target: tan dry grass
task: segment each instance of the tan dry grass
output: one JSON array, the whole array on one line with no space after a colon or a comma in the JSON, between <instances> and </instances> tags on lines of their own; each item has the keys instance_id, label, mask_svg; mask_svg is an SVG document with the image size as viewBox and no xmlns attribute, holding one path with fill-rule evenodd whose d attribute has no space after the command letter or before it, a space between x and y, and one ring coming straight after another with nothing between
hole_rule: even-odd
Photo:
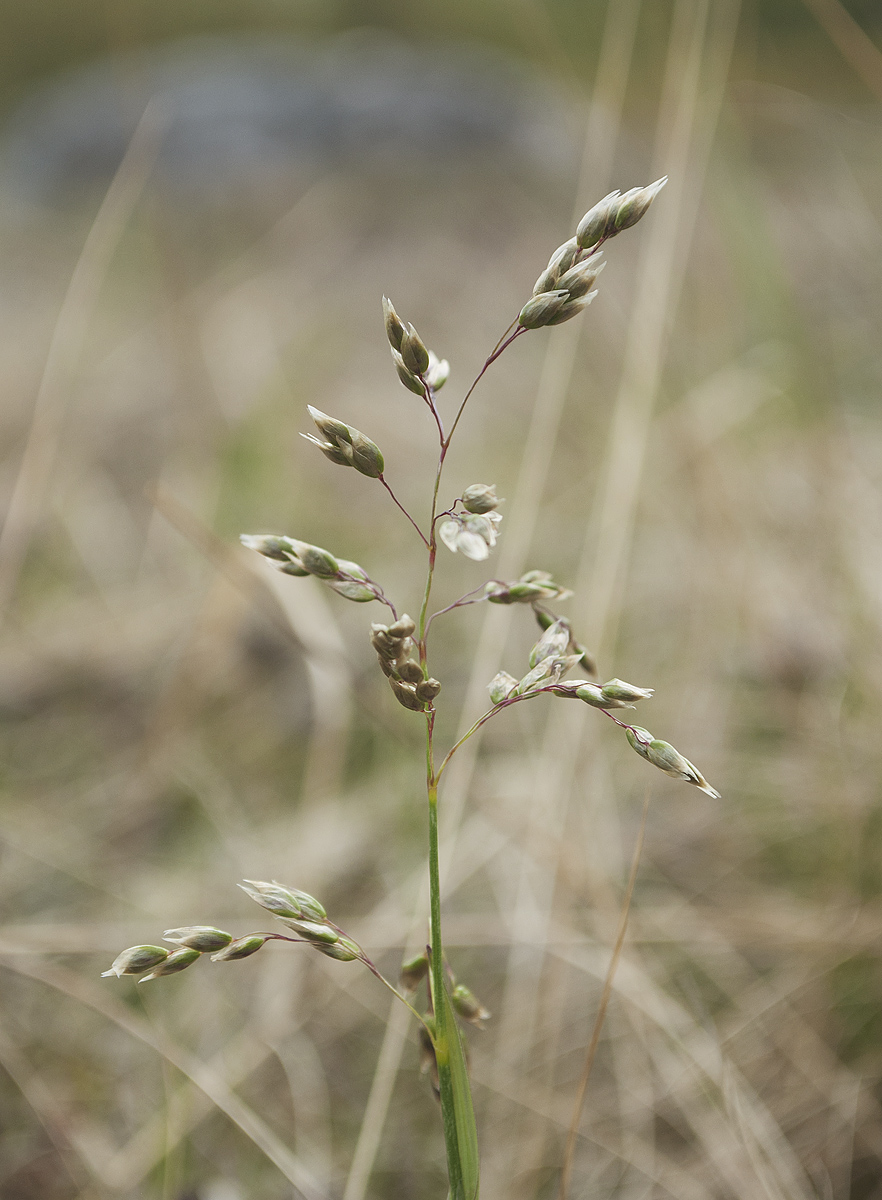
<instances>
[{"instance_id":1,"label":"tan dry grass","mask_svg":"<svg viewBox=\"0 0 882 1200\"><path fill-rule=\"evenodd\" d=\"M568 219L491 178L458 180L474 203L462 209L445 185L390 197L337 177L320 180L274 228L187 249L187 216L162 209L127 234L174 258L174 272L138 273L118 254L78 355L62 449L0 647L5 755L3 826L4 1107L0 1187L12 1196L241 1196L427 1194L443 1186L436 1114L418 1079L411 1035L366 976L293 953L187 974L141 997L95 978L115 949L185 920L218 920L242 932L255 921L233 890L240 875L279 876L319 893L392 971L402 944L421 936L422 822L418 751L408 718L381 704L362 629L364 613L325 608L306 580L277 596L257 591L232 546L238 529L278 526L381 564L400 589L407 543L376 496L295 446L306 401L343 414L378 440L411 498L428 455L386 365L375 302L384 286L452 358L460 380L496 334ZM836 115L761 90L725 98L727 15L714 5L694 100L680 87L683 202L657 209L636 252L615 245L581 344L525 339L474 400L456 481L490 470L509 499L502 553L511 572L530 551L567 578L585 545L574 619L604 638L610 670L658 688L645 720L696 758L725 795L721 805L655 778L643 869L576 1150L573 1197L873 1197L882 1178L878 775L882 435L878 415L877 207L879 119L874 108L851 118L833 170L816 148L843 128ZM472 1045L487 1196L550 1196L609 958L646 770L605 728L569 729L569 708L553 706L494 730L446 786L446 886L453 965L498 1015ZM498 615L448 626L445 698L471 709L496 666L520 661L531 634ZM6 479L14 477L28 425L24 384L8 405ZM38 378L37 336L5 347L7 379ZM62 289L61 235L35 225L53 269L42 300ZM144 501L144 485L161 488L185 514L174 529ZM680 47L702 31L703 6L683 1ZM606 149L625 184L653 173ZM531 370L541 398L523 460ZM837 183L835 230L813 186ZM733 127L740 121L757 141L751 155Z\"/></svg>"}]
</instances>

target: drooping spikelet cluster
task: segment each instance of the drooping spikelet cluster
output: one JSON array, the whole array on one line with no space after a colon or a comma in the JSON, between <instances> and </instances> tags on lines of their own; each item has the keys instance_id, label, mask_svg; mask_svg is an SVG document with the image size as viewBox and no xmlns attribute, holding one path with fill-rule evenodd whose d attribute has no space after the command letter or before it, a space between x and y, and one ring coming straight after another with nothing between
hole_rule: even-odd
<instances>
[{"instance_id":1,"label":"drooping spikelet cluster","mask_svg":"<svg viewBox=\"0 0 882 1200\"><path fill-rule=\"evenodd\" d=\"M273 933L253 933L234 939L232 934L214 927L198 925L166 930L162 938L178 948L173 950L153 945L134 946L122 951L102 976L142 975L139 983L178 973L192 965L205 954L210 954L212 962L236 961L252 956L270 940L303 941L325 955L338 961L366 961L361 947L328 920L324 906L308 893L275 882L247 880L238 885L259 905L297 935L293 938Z\"/></svg>"},{"instance_id":2,"label":"drooping spikelet cluster","mask_svg":"<svg viewBox=\"0 0 882 1200\"><path fill-rule=\"evenodd\" d=\"M301 577L312 575L319 579L339 595L355 602L367 602L381 598L380 590L357 563L338 558L323 548L282 535L256 535L242 534L240 538L241 543L269 560L275 568L285 574Z\"/></svg>"},{"instance_id":3,"label":"drooping spikelet cluster","mask_svg":"<svg viewBox=\"0 0 882 1200\"><path fill-rule=\"evenodd\" d=\"M405 614L391 625L372 623L370 636L371 644L377 654L380 667L388 679L394 695L402 706L413 711L424 711L430 706L442 688L438 680L426 677L418 661L413 659L415 622Z\"/></svg>"}]
</instances>

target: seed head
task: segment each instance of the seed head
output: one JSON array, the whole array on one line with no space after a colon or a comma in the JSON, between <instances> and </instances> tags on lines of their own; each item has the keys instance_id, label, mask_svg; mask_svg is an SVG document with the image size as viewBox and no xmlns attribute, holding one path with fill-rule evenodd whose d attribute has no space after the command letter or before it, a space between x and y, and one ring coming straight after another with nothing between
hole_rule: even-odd
<instances>
[{"instance_id":1,"label":"seed head","mask_svg":"<svg viewBox=\"0 0 882 1200\"><path fill-rule=\"evenodd\" d=\"M169 956L169 952L166 948L155 946L143 945L129 948L121 952L112 963L110 969L102 973L102 977L140 974L164 962Z\"/></svg>"},{"instance_id":2,"label":"seed head","mask_svg":"<svg viewBox=\"0 0 882 1200\"><path fill-rule=\"evenodd\" d=\"M394 351L400 351L401 345L405 330L403 324L398 316L392 303L387 297L383 296L382 301L384 317L384 323L387 337Z\"/></svg>"},{"instance_id":3,"label":"seed head","mask_svg":"<svg viewBox=\"0 0 882 1200\"><path fill-rule=\"evenodd\" d=\"M632 189L619 198L616 209L615 218L615 232L617 233L636 224L644 215L654 199L667 182L667 175L645 187Z\"/></svg>"},{"instance_id":4,"label":"seed head","mask_svg":"<svg viewBox=\"0 0 882 1200\"><path fill-rule=\"evenodd\" d=\"M609 700L615 703L611 706L633 707L635 702L650 698L654 693L654 689L646 689L637 687L618 679L613 679L602 685L602 694Z\"/></svg>"},{"instance_id":5,"label":"seed head","mask_svg":"<svg viewBox=\"0 0 882 1200\"><path fill-rule=\"evenodd\" d=\"M517 696L525 694L541 684L547 685L552 683L556 683L562 672L554 657L550 656L539 662L519 681L516 691Z\"/></svg>"},{"instance_id":6,"label":"seed head","mask_svg":"<svg viewBox=\"0 0 882 1200\"><path fill-rule=\"evenodd\" d=\"M391 678L389 680L393 693L400 704L411 711L425 711L425 702L417 696L415 685Z\"/></svg>"},{"instance_id":7,"label":"seed head","mask_svg":"<svg viewBox=\"0 0 882 1200\"><path fill-rule=\"evenodd\" d=\"M518 680L507 672L501 670L491 681L488 687L490 698L494 705L499 703L516 692L518 685Z\"/></svg>"},{"instance_id":8,"label":"seed head","mask_svg":"<svg viewBox=\"0 0 882 1200\"><path fill-rule=\"evenodd\" d=\"M407 614L404 614L388 627L388 632L395 637L408 637L412 636L416 629L416 625L413 619Z\"/></svg>"},{"instance_id":9,"label":"seed head","mask_svg":"<svg viewBox=\"0 0 882 1200\"><path fill-rule=\"evenodd\" d=\"M138 982L143 983L162 976L178 973L190 966L201 957L199 950L183 947L168 955L166 959L155 966L151 972L141 978Z\"/></svg>"},{"instance_id":10,"label":"seed head","mask_svg":"<svg viewBox=\"0 0 882 1200\"><path fill-rule=\"evenodd\" d=\"M542 274L538 277L534 285L532 293L533 297L548 293L556 289L560 273L556 267L550 266L544 270Z\"/></svg>"},{"instance_id":11,"label":"seed head","mask_svg":"<svg viewBox=\"0 0 882 1200\"><path fill-rule=\"evenodd\" d=\"M302 565L308 573L323 579L331 579L338 575L340 571L339 564L334 556L322 548L304 543L297 543L298 555Z\"/></svg>"},{"instance_id":12,"label":"seed head","mask_svg":"<svg viewBox=\"0 0 882 1200\"><path fill-rule=\"evenodd\" d=\"M436 679L431 677L416 684L415 691L418 698L428 704L431 704L440 692L442 684Z\"/></svg>"},{"instance_id":13,"label":"seed head","mask_svg":"<svg viewBox=\"0 0 882 1200\"><path fill-rule=\"evenodd\" d=\"M424 396L424 388L422 383L413 372L408 369L400 353L394 348L392 348L392 357L400 380L404 386L420 397Z\"/></svg>"},{"instance_id":14,"label":"seed head","mask_svg":"<svg viewBox=\"0 0 882 1200\"><path fill-rule=\"evenodd\" d=\"M463 984L457 984L451 994L451 1002L458 1015L464 1020L478 1028L483 1028L483 1021L489 1019L491 1014L481 1003L471 990Z\"/></svg>"},{"instance_id":15,"label":"seed head","mask_svg":"<svg viewBox=\"0 0 882 1200\"><path fill-rule=\"evenodd\" d=\"M361 957L361 950L357 943L345 936L341 936L335 944L327 944L318 942L314 942L314 948L330 958L343 962L356 960Z\"/></svg>"},{"instance_id":16,"label":"seed head","mask_svg":"<svg viewBox=\"0 0 882 1200\"><path fill-rule=\"evenodd\" d=\"M340 444L348 446L351 442L351 428L343 422L326 414L309 404L307 408L317 428L327 441L336 445Z\"/></svg>"},{"instance_id":17,"label":"seed head","mask_svg":"<svg viewBox=\"0 0 882 1200\"><path fill-rule=\"evenodd\" d=\"M384 458L377 445L358 430L351 429L352 439L351 443L352 451L352 466L363 475L370 478L377 478L384 472Z\"/></svg>"},{"instance_id":18,"label":"seed head","mask_svg":"<svg viewBox=\"0 0 882 1200\"><path fill-rule=\"evenodd\" d=\"M406 324L399 349L404 365L414 376L422 375L429 367L430 362L428 350L412 324Z\"/></svg>"},{"instance_id":19,"label":"seed head","mask_svg":"<svg viewBox=\"0 0 882 1200\"><path fill-rule=\"evenodd\" d=\"M415 661L409 659L398 663L397 668L399 677L405 682L416 686L425 682L425 677L422 669L419 664Z\"/></svg>"},{"instance_id":20,"label":"seed head","mask_svg":"<svg viewBox=\"0 0 882 1200\"><path fill-rule=\"evenodd\" d=\"M297 552L297 543L291 538L278 535L254 535L242 534L239 541L248 548L254 550L270 560L279 570L293 575L306 576L311 573L304 568Z\"/></svg>"},{"instance_id":21,"label":"seed head","mask_svg":"<svg viewBox=\"0 0 882 1200\"><path fill-rule=\"evenodd\" d=\"M201 953L221 950L233 941L232 935L213 927L203 926L191 926L167 930L162 934L165 940L183 947L197 950Z\"/></svg>"},{"instance_id":22,"label":"seed head","mask_svg":"<svg viewBox=\"0 0 882 1200\"><path fill-rule=\"evenodd\" d=\"M413 993L428 973L429 963L427 953L423 952L403 962L399 974L399 984L406 991Z\"/></svg>"},{"instance_id":23,"label":"seed head","mask_svg":"<svg viewBox=\"0 0 882 1200\"><path fill-rule=\"evenodd\" d=\"M647 760L671 777L681 779L698 787L713 798L720 798L720 793L712 787L694 765L667 742L654 739L647 749Z\"/></svg>"},{"instance_id":24,"label":"seed head","mask_svg":"<svg viewBox=\"0 0 882 1200\"><path fill-rule=\"evenodd\" d=\"M495 511L501 502L496 493L495 485L473 484L466 488L461 497L464 507L473 514L483 514Z\"/></svg>"},{"instance_id":25,"label":"seed head","mask_svg":"<svg viewBox=\"0 0 882 1200\"><path fill-rule=\"evenodd\" d=\"M600 686L587 680L576 690L576 697L591 706L603 709L608 709L622 706L608 698L604 695Z\"/></svg>"},{"instance_id":26,"label":"seed head","mask_svg":"<svg viewBox=\"0 0 882 1200\"><path fill-rule=\"evenodd\" d=\"M377 478L384 469L383 456L376 444L358 430L330 416L311 406L306 406L325 441L320 440L308 434L300 435L315 445L332 461L340 465L353 467L361 473L371 478Z\"/></svg>"},{"instance_id":27,"label":"seed head","mask_svg":"<svg viewBox=\"0 0 882 1200\"><path fill-rule=\"evenodd\" d=\"M379 623L372 623L371 628L370 641L372 646L378 654L391 660L395 659L401 651L403 636L396 635L391 632L390 627Z\"/></svg>"},{"instance_id":28,"label":"seed head","mask_svg":"<svg viewBox=\"0 0 882 1200\"><path fill-rule=\"evenodd\" d=\"M575 265L561 277L557 285L558 289L567 291L571 299L577 299L586 295L593 286L598 276L605 267L607 263L600 261L600 253L591 256Z\"/></svg>"},{"instance_id":29,"label":"seed head","mask_svg":"<svg viewBox=\"0 0 882 1200\"><path fill-rule=\"evenodd\" d=\"M534 667L541 661L549 657L559 657L565 653L569 644L570 636L570 624L563 619L558 619L546 629L542 636L532 649L529 658L530 667Z\"/></svg>"},{"instance_id":30,"label":"seed head","mask_svg":"<svg viewBox=\"0 0 882 1200\"><path fill-rule=\"evenodd\" d=\"M365 582L368 578L366 572L356 563L342 559L338 561L339 571L339 579L325 581L329 587L343 597L356 602L368 602L377 598L376 591Z\"/></svg>"},{"instance_id":31,"label":"seed head","mask_svg":"<svg viewBox=\"0 0 882 1200\"><path fill-rule=\"evenodd\" d=\"M284 919L284 924L306 940L313 943L333 944L339 941L340 935L330 926L322 923L292 919Z\"/></svg>"},{"instance_id":32,"label":"seed head","mask_svg":"<svg viewBox=\"0 0 882 1200\"><path fill-rule=\"evenodd\" d=\"M653 735L647 730L641 727L634 726L627 729L626 734L628 740L633 749L644 758L648 760L648 748L653 739Z\"/></svg>"},{"instance_id":33,"label":"seed head","mask_svg":"<svg viewBox=\"0 0 882 1200\"><path fill-rule=\"evenodd\" d=\"M560 290L555 290L535 296L524 305L518 317L518 325L526 329L537 329L548 325L553 317L559 313L569 298L569 292Z\"/></svg>"},{"instance_id":34,"label":"seed head","mask_svg":"<svg viewBox=\"0 0 882 1200\"><path fill-rule=\"evenodd\" d=\"M275 881L270 882L262 881L246 880L238 886L264 909L279 917L321 922L326 918L327 914L325 909L315 898L304 892L284 886Z\"/></svg>"},{"instance_id":35,"label":"seed head","mask_svg":"<svg viewBox=\"0 0 882 1200\"><path fill-rule=\"evenodd\" d=\"M234 961L248 957L257 952L269 939L269 935L257 934L252 934L233 941L226 947L211 956L211 962Z\"/></svg>"},{"instance_id":36,"label":"seed head","mask_svg":"<svg viewBox=\"0 0 882 1200\"><path fill-rule=\"evenodd\" d=\"M509 583L496 580L488 582L486 589L486 597L492 603L504 604L521 603L530 603L537 600L566 599L573 593L554 582L550 573L535 570L525 573L519 580ZM543 628L547 628L554 618L550 616ZM536 610L538 619L540 610Z\"/></svg>"},{"instance_id":37,"label":"seed head","mask_svg":"<svg viewBox=\"0 0 882 1200\"><path fill-rule=\"evenodd\" d=\"M555 326L566 322L580 314L592 301L597 294L596 290L589 292L583 296L569 300L553 315L544 323L550 326Z\"/></svg>"},{"instance_id":38,"label":"seed head","mask_svg":"<svg viewBox=\"0 0 882 1200\"><path fill-rule=\"evenodd\" d=\"M547 270L556 272L558 277L567 271L577 260L581 252L581 248L576 237L572 237L558 247L553 253L549 260Z\"/></svg>"},{"instance_id":39,"label":"seed head","mask_svg":"<svg viewBox=\"0 0 882 1200\"><path fill-rule=\"evenodd\" d=\"M620 191L616 190L609 194L591 208L583 217L577 226L576 240L580 249L590 249L602 238L610 236L610 225L614 223Z\"/></svg>"},{"instance_id":40,"label":"seed head","mask_svg":"<svg viewBox=\"0 0 882 1200\"><path fill-rule=\"evenodd\" d=\"M305 434L301 433L301 437L317 447L330 461L337 465L346 466L352 466L349 456L334 443L323 441L310 434Z\"/></svg>"},{"instance_id":41,"label":"seed head","mask_svg":"<svg viewBox=\"0 0 882 1200\"><path fill-rule=\"evenodd\" d=\"M631 727L626 732L631 746L650 763L670 776L690 783L714 798L720 798L720 793L712 787L693 764L668 743L654 738L650 732L639 727Z\"/></svg>"}]
</instances>

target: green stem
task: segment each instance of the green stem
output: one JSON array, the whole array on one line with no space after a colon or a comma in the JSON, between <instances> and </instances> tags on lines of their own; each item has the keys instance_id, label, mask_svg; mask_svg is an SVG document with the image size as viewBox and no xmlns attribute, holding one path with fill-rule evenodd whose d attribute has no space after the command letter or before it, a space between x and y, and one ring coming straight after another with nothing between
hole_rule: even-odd
<instances>
[{"instance_id":1,"label":"green stem","mask_svg":"<svg viewBox=\"0 0 882 1200\"><path fill-rule=\"evenodd\" d=\"M428 678L426 646L427 615L433 580L437 548L436 522L437 506L441 477L448 446L442 444L436 474L433 493L429 528L430 536L428 544L429 558L425 591L419 618L419 647L420 661L424 674Z\"/></svg>"},{"instance_id":2,"label":"green stem","mask_svg":"<svg viewBox=\"0 0 882 1200\"><path fill-rule=\"evenodd\" d=\"M452 1016L446 990L441 922L441 904L438 825L438 777L435 772L433 739L435 711L431 705L426 712L426 760L429 815L430 953L430 982L434 1023L433 1043L437 1066L451 1200L466 1200L466 1182L463 1167L463 1153L471 1164L469 1171L476 1170L474 1136L474 1118L466 1079L466 1105L462 1116L466 1123L465 1141L470 1148L460 1147L460 1135L457 1124L456 1094L451 1059L455 1054L461 1093L464 1068L458 1031L451 1027ZM419 653L424 676L428 678L426 639L428 610L433 581L437 550L438 497L445 460L454 431L470 396L488 368L523 330L519 326L511 336L502 339L485 363L459 408L452 428L446 437L429 388L422 379L426 399L438 426L440 449L432 497L428 544L428 566L425 590L418 623Z\"/></svg>"},{"instance_id":3,"label":"green stem","mask_svg":"<svg viewBox=\"0 0 882 1200\"><path fill-rule=\"evenodd\" d=\"M441 926L441 906L437 804L438 800L438 786L433 767L432 729L434 721L434 713L427 716L427 787L429 807L430 947L430 982L434 1015L434 1031L433 1042L437 1066L448 1169L450 1196L453 1200L463 1197L465 1188L460 1157L452 1075L450 1066L451 1036L456 1036L456 1031L451 1031L448 1022L449 1009L444 992L445 980Z\"/></svg>"}]
</instances>

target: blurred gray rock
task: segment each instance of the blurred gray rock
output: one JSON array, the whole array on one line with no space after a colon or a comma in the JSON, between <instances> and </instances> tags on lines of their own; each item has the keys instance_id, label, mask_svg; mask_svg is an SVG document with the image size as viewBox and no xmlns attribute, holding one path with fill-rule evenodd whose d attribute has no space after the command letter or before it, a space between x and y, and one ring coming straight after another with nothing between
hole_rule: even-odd
<instances>
[{"instance_id":1,"label":"blurred gray rock","mask_svg":"<svg viewBox=\"0 0 882 1200\"><path fill-rule=\"evenodd\" d=\"M301 41L249 37L192 39L150 48L125 58L106 59L58 78L37 90L14 112L2 134L2 177L7 188L33 201L52 202L74 189L106 181L116 168L148 100L158 98L164 130L158 164L165 185L195 202L237 199L278 173L356 165L392 173L422 174L453 165L493 164L504 169L560 178L570 175L574 141L574 112L560 89L522 64L488 48L449 43L415 45L376 31L359 31L328 39Z\"/></svg>"}]
</instances>

